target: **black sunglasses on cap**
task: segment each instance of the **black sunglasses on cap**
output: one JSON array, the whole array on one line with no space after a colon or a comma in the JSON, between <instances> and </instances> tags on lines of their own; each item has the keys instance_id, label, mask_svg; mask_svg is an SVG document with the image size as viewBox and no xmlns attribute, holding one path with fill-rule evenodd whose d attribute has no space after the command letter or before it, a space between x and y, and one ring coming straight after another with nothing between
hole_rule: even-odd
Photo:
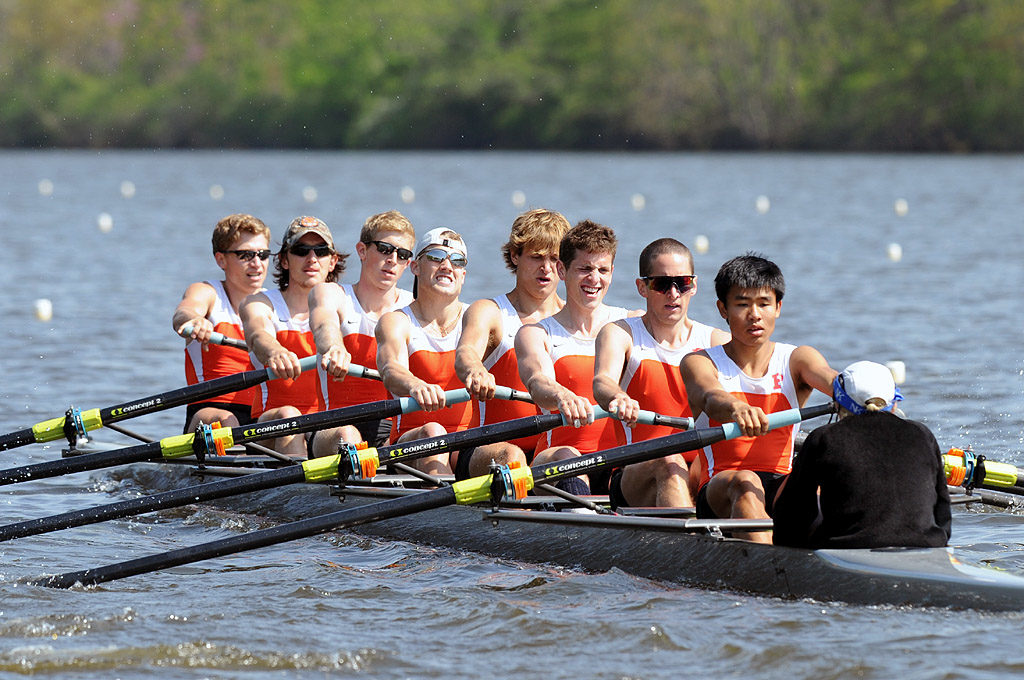
<instances>
[{"instance_id":1,"label":"black sunglasses on cap","mask_svg":"<svg viewBox=\"0 0 1024 680\"><path fill-rule=\"evenodd\" d=\"M325 244L323 245L317 245L297 244L289 248L290 253L298 257L306 257L310 252L314 252L317 257L325 257L334 253L331 247Z\"/></svg>"},{"instance_id":2,"label":"black sunglasses on cap","mask_svg":"<svg viewBox=\"0 0 1024 680\"><path fill-rule=\"evenodd\" d=\"M659 293L667 294L674 285L680 294L684 294L694 288L697 275L683 275L681 276L655 276L639 277L645 284L649 290L653 290Z\"/></svg>"},{"instance_id":3,"label":"black sunglasses on cap","mask_svg":"<svg viewBox=\"0 0 1024 680\"><path fill-rule=\"evenodd\" d=\"M239 249L237 250L225 250L219 252L234 254L242 261L248 261L256 257L263 261L267 260L272 252L268 249L252 250Z\"/></svg>"},{"instance_id":4,"label":"black sunglasses on cap","mask_svg":"<svg viewBox=\"0 0 1024 680\"><path fill-rule=\"evenodd\" d=\"M383 255L388 256L392 253L397 251L397 256L400 261L406 261L412 258L413 254L411 250L393 245L393 244L377 240L372 240L363 243L374 245L378 251Z\"/></svg>"}]
</instances>

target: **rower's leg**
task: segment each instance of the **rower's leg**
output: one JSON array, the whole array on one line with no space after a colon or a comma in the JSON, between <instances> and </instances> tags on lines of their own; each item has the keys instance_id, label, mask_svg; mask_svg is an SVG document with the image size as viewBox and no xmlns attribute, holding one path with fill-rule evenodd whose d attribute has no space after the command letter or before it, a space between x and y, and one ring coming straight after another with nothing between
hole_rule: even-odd
<instances>
[{"instance_id":1,"label":"rower's leg","mask_svg":"<svg viewBox=\"0 0 1024 680\"><path fill-rule=\"evenodd\" d=\"M362 436L358 429L351 425L345 425L340 427L323 430L314 433L311 448L311 457L318 457L334 455L338 453L338 446L342 441L358 445L362 440Z\"/></svg>"},{"instance_id":2,"label":"rower's leg","mask_svg":"<svg viewBox=\"0 0 1024 680\"><path fill-rule=\"evenodd\" d=\"M568 446L558 446L545 449L537 453L532 463L533 466L542 465L561 460L566 460L578 457L582 455L576 448ZM589 476L584 474L562 480L556 483L555 486L575 495L589 495L591 492ZM537 490L537 494L544 495L543 491Z\"/></svg>"},{"instance_id":3,"label":"rower's leg","mask_svg":"<svg viewBox=\"0 0 1024 680\"><path fill-rule=\"evenodd\" d=\"M499 465L511 465L517 461L524 468L527 464L526 456L520 447L508 442L500 442L476 447L471 451L463 451L459 455L471 455L468 468L470 478L488 474L492 462Z\"/></svg>"},{"instance_id":4,"label":"rower's leg","mask_svg":"<svg viewBox=\"0 0 1024 680\"><path fill-rule=\"evenodd\" d=\"M430 475L449 475L453 473L449 463L449 452L439 454L416 459L409 464L417 469ZM395 443L445 435L447 432L443 426L435 422L429 422L424 425L412 429L401 436Z\"/></svg>"},{"instance_id":5,"label":"rower's leg","mask_svg":"<svg viewBox=\"0 0 1024 680\"><path fill-rule=\"evenodd\" d=\"M200 424L212 424L215 422L220 422L222 427L232 428L238 426L239 422L237 418L234 414L227 410L215 407L205 407L200 409L194 414L185 431L193 433Z\"/></svg>"},{"instance_id":6,"label":"rower's leg","mask_svg":"<svg viewBox=\"0 0 1024 680\"><path fill-rule=\"evenodd\" d=\"M717 516L738 519L769 519L765 506L764 489L761 480L754 472L746 470L729 470L718 473L707 484L707 501ZM772 533L768 531L756 531L754 532L733 532L733 536L754 542L772 543Z\"/></svg>"},{"instance_id":7,"label":"rower's leg","mask_svg":"<svg viewBox=\"0 0 1024 680\"><path fill-rule=\"evenodd\" d=\"M674 454L666 457L629 465L624 468L621 477L620 484L623 495L631 507L693 507L693 500L690 494L688 485L689 473L685 460L681 454Z\"/></svg>"},{"instance_id":8,"label":"rower's leg","mask_svg":"<svg viewBox=\"0 0 1024 680\"><path fill-rule=\"evenodd\" d=\"M301 433L299 434L282 436L268 440L270 448L296 459L307 459L307 449L305 435ZM284 406L267 410L259 417L258 422L283 419L296 418L302 415L297 408L290 406Z\"/></svg>"}]
</instances>

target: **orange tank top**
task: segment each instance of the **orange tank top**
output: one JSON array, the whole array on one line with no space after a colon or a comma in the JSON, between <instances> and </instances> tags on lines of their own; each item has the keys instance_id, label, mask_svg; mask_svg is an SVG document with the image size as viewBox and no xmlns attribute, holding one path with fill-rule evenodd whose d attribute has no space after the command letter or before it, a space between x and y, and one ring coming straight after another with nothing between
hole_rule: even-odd
<instances>
[{"instance_id":1,"label":"orange tank top","mask_svg":"<svg viewBox=\"0 0 1024 680\"><path fill-rule=\"evenodd\" d=\"M227 346L210 344L203 348L202 343L191 341L185 345L185 371L187 384L189 385L250 370L254 368L247 350ZM228 296L221 281L204 281L216 292L216 300L207 318L213 325L215 331L234 339L244 340L241 321L238 314L232 307ZM255 397L255 387L210 398L198 403L212 402L251 405Z\"/></svg>"},{"instance_id":2,"label":"orange tank top","mask_svg":"<svg viewBox=\"0 0 1024 680\"><path fill-rule=\"evenodd\" d=\"M283 406L294 406L304 415L323 410L324 406L318 383L318 377L316 371L308 370L295 379L277 379L267 381L258 386L253 404L253 417L257 418L265 411ZM300 359L316 354L316 350L308 319L299 322L293 319L286 303L279 290L273 289L264 292L273 307L273 317L277 340L282 346L296 354ZM257 368L265 368L253 354L252 361Z\"/></svg>"}]
</instances>

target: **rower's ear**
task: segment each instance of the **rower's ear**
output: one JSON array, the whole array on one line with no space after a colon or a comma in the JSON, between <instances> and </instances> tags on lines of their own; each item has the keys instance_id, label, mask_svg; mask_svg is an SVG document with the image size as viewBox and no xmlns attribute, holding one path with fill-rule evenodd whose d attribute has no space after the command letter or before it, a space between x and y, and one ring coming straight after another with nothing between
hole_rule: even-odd
<instances>
[{"instance_id":1,"label":"rower's ear","mask_svg":"<svg viewBox=\"0 0 1024 680\"><path fill-rule=\"evenodd\" d=\"M716 300L716 304L721 317L725 320L729 319L727 315L726 307L721 300Z\"/></svg>"}]
</instances>

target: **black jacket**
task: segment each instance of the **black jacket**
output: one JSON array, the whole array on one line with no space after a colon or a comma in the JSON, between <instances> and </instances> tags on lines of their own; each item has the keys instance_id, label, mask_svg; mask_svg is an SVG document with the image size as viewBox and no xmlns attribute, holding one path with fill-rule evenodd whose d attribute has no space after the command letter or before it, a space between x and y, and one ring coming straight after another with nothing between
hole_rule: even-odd
<instances>
[{"instance_id":1,"label":"black jacket","mask_svg":"<svg viewBox=\"0 0 1024 680\"><path fill-rule=\"evenodd\" d=\"M814 548L868 548L890 546L946 546L951 530L950 501L939 447L932 433L921 423L904 420L885 411L850 416L812 431L803 444L788 480L773 508L774 544Z\"/></svg>"}]
</instances>

